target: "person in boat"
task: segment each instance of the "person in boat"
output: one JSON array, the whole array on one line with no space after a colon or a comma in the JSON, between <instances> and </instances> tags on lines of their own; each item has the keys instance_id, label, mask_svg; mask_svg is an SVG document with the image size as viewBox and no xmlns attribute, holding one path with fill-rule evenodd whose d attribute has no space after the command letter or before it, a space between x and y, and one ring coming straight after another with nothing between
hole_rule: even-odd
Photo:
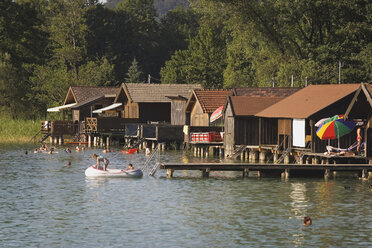
<instances>
[{"instance_id":1,"label":"person in boat","mask_svg":"<svg viewBox=\"0 0 372 248\"><path fill-rule=\"evenodd\" d=\"M303 221L303 225L306 226L310 226L312 223L312 221L310 217L306 216L307 217L304 217Z\"/></svg>"},{"instance_id":2,"label":"person in boat","mask_svg":"<svg viewBox=\"0 0 372 248\"><path fill-rule=\"evenodd\" d=\"M104 162L103 163L103 170L106 171L107 169L108 164L109 166L109 161L106 157L100 156L96 154L94 154L93 153L92 158L96 160L96 169L101 169L102 169L102 168L100 168L100 162Z\"/></svg>"},{"instance_id":3,"label":"person in boat","mask_svg":"<svg viewBox=\"0 0 372 248\"><path fill-rule=\"evenodd\" d=\"M127 171L131 170L135 170L132 164L130 162L128 165Z\"/></svg>"}]
</instances>

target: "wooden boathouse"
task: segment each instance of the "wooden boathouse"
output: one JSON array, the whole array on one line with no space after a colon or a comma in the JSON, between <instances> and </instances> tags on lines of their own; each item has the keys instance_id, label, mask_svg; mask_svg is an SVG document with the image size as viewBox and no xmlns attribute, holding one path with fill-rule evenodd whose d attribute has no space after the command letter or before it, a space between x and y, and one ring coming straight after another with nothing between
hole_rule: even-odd
<instances>
[{"instance_id":1,"label":"wooden boathouse","mask_svg":"<svg viewBox=\"0 0 372 248\"><path fill-rule=\"evenodd\" d=\"M268 144L272 144L276 142L276 129L264 128L271 125L275 127L275 124L270 124L271 120L267 119L263 123L261 118L254 116L257 113L298 91L300 88L279 87L273 88L264 87L264 88L233 88L234 96L228 97L223 110L225 135L224 140L225 155L228 157L238 156L239 155L244 156L244 152L252 152L251 157L255 161L253 157L262 146ZM246 158L250 155L246 154Z\"/></svg>"},{"instance_id":2,"label":"wooden boathouse","mask_svg":"<svg viewBox=\"0 0 372 248\"><path fill-rule=\"evenodd\" d=\"M119 87L70 87L63 106L48 109L48 111L58 111L62 110L67 112L67 120L59 121L48 121L43 123L42 133L45 133L44 140L47 136L58 137L58 141L52 138L51 142L61 142L63 135L69 135L73 136L73 142L102 143L108 143L114 136L123 141L128 140L149 140L152 142L168 142L170 138L179 143L183 143L183 134L182 130L183 126L186 122L186 115L184 111L184 107L192 90L197 89L201 89L201 85L197 84L129 84L124 83Z\"/></svg>"},{"instance_id":3,"label":"wooden boathouse","mask_svg":"<svg viewBox=\"0 0 372 248\"><path fill-rule=\"evenodd\" d=\"M186 114L187 122L184 131L184 142L189 149L194 149L194 155L202 157L217 153L222 156L223 152L223 118L219 118L211 123L211 116L214 111L225 104L227 97L233 95L233 90L211 89L198 89L192 91L186 104L184 111Z\"/></svg>"},{"instance_id":4,"label":"wooden boathouse","mask_svg":"<svg viewBox=\"0 0 372 248\"><path fill-rule=\"evenodd\" d=\"M316 134L317 127L315 125L320 119L331 117L338 114L344 114L354 95L360 84L331 84L329 85L310 85L302 89L288 97L256 114L256 116L262 118L262 120L271 120L275 125L266 128L277 129L277 142L271 144L277 146L276 152L280 154L280 158L287 163L291 160L298 160L297 163L303 163L303 159L307 163L312 163L317 164L319 160L324 160L324 163L337 160L337 157L332 158L324 153L327 145L338 147L348 147L355 142L356 134L355 130L349 134L344 136L337 140L320 140Z\"/></svg>"}]
</instances>

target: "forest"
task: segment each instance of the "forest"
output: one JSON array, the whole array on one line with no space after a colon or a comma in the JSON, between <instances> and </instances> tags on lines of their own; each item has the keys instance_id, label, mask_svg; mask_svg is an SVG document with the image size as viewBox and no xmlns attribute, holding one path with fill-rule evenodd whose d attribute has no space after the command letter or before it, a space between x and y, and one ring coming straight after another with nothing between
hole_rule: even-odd
<instances>
[{"instance_id":1,"label":"forest","mask_svg":"<svg viewBox=\"0 0 372 248\"><path fill-rule=\"evenodd\" d=\"M36 119L44 116L46 108L62 104L68 87L82 85L115 86L125 82L146 82L150 79L150 83L200 83L206 88L213 88L290 86L292 77L294 86L303 86L309 84L349 83L372 82L372 2L368 0L300 0L296 1L276 0L255 1L247 0L201 0L171 1L137 0L107 1L107 6L96 0L1 0L0 8L0 115L15 119Z\"/></svg>"}]
</instances>

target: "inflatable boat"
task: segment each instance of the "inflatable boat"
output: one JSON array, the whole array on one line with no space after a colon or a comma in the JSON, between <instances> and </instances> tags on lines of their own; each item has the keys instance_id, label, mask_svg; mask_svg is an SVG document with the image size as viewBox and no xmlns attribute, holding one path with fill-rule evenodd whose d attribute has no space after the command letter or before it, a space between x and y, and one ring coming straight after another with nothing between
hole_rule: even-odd
<instances>
[{"instance_id":1,"label":"inflatable boat","mask_svg":"<svg viewBox=\"0 0 372 248\"><path fill-rule=\"evenodd\" d=\"M114 169L108 169L105 171L100 169L96 169L94 165L91 166L85 170L85 173L86 177L114 177L133 178L139 178L143 176L143 174L141 170L139 169L132 170Z\"/></svg>"}]
</instances>

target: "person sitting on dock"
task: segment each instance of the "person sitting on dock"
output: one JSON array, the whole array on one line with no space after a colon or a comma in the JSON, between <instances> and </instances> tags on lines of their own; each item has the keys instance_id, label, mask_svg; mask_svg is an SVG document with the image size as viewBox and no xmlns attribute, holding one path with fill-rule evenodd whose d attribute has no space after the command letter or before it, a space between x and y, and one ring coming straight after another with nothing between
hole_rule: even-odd
<instances>
[{"instance_id":1,"label":"person sitting on dock","mask_svg":"<svg viewBox=\"0 0 372 248\"><path fill-rule=\"evenodd\" d=\"M105 172L107 169L108 164L109 166L109 161L106 157L100 156L96 155L98 154L94 154L93 153L92 158L96 160L96 169L101 169L102 169L102 168L100 168L100 162L103 162L104 166L103 165L103 169Z\"/></svg>"},{"instance_id":2,"label":"person sitting on dock","mask_svg":"<svg viewBox=\"0 0 372 248\"><path fill-rule=\"evenodd\" d=\"M324 154L329 155L348 156L354 156L359 154L358 149L358 145L359 147L359 151L363 149L364 149L365 144L363 141L359 146L357 141L354 143L346 149L338 148L330 146L326 146L327 152ZM356 147L356 151L355 149Z\"/></svg>"}]
</instances>

